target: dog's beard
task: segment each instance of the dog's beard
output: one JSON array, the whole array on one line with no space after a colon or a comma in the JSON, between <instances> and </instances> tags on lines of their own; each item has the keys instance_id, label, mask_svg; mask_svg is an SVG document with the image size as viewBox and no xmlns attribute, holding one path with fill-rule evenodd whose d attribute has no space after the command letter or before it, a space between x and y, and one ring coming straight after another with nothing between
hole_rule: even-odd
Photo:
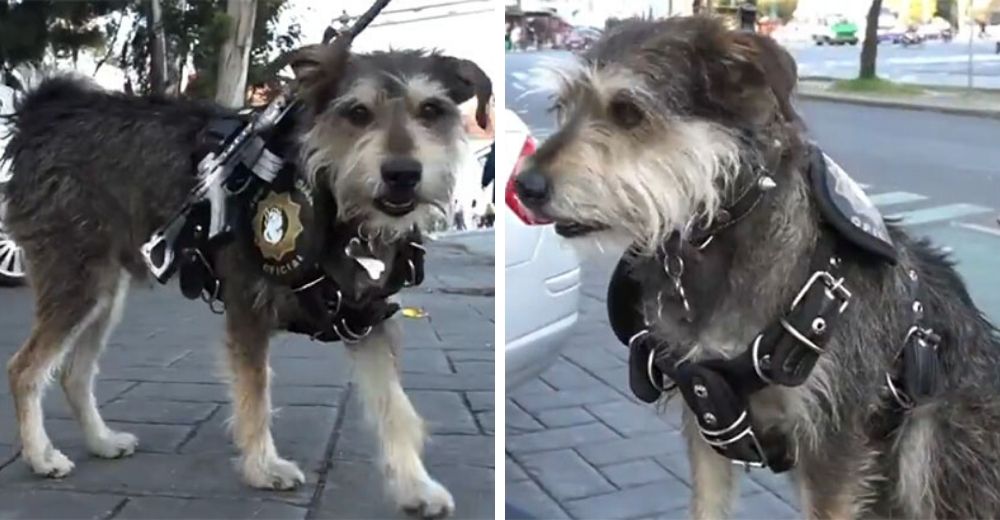
<instances>
[{"instance_id":1,"label":"dog's beard","mask_svg":"<svg viewBox=\"0 0 1000 520\"><path fill-rule=\"evenodd\" d=\"M390 215L377 208L376 201L383 189L380 166L384 159L383 147L376 134L367 134L359 139L343 157L335 158L317 148L305 158L307 177L313 186L327 185L333 194L337 209L337 221L358 223L369 237L391 242L404 238L415 228L423 230L430 229L439 221L448 222L448 208L454 187L454 172L457 168L456 159L460 155L457 150L452 153L414 153L423 166L422 180L416 191L415 205L413 210L403 215Z\"/></svg>"},{"instance_id":2,"label":"dog's beard","mask_svg":"<svg viewBox=\"0 0 1000 520\"><path fill-rule=\"evenodd\" d=\"M558 223L583 226L606 231L599 234L585 234L578 238L616 244L623 240L629 242L643 254L652 254L675 230L686 234L694 223L712 222L719 208L725 191L739 170L740 145L732 133L714 123L697 120L673 121L670 126L669 135L661 144L636 152L635 147L613 142L607 138L590 140L586 134L597 130L583 129L582 144L572 147L572 168L577 168L557 177L546 213ZM593 141L603 141L595 147Z\"/></svg>"}]
</instances>

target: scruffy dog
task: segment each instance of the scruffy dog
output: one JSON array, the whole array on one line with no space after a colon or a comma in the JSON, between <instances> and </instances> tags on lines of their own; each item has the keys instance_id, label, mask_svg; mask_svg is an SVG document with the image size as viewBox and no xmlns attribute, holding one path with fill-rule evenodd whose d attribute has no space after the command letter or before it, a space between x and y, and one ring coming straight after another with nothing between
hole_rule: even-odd
<instances>
[{"instance_id":1,"label":"scruffy dog","mask_svg":"<svg viewBox=\"0 0 1000 520\"><path fill-rule=\"evenodd\" d=\"M724 363L749 350L759 333L782 317L815 270L809 262L820 242L841 239L825 222L808 175L814 150L791 103L797 75L792 57L769 38L728 30L711 18L695 17L653 22L628 22L610 32L574 66L559 70L556 106L561 126L526 164L515 185L519 198L537 217L552 220L562 235L589 240L623 240L631 247L617 273L633 281L634 300L610 302L612 314L629 306L642 314L656 354L639 367L642 379L668 358L665 375L694 363ZM767 384L750 396L748 406L758 438L780 435L790 450L803 513L811 518L991 518L1000 516L1000 345L995 329L974 305L952 263L939 251L890 224L885 237L894 244L895 262L878 261L856 247L830 263L843 276L827 287L827 299L851 294L807 378L795 385ZM708 396L708 387L696 385L684 408L693 482L692 516L715 520L729 515L739 470L705 440L727 432L707 430L700 421L725 427L715 416L695 416L689 403ZM915 402L896 402L886 374L898 374L900 348L913 332L914 314L921 314L926 346L937 343L937 384L927 396ZM758 192L756 203L733 215L743 194ZM813 334L826 331L826 321L813 321ZM707 242L698 230L715 229Z\"/></svg>"},{"instance_id":2,"label":"scruffy dog","mask_svg":"<svg viewBox=\"0 0 1000 520\"><path fill-rule=\"evenodd\" d=\"M96 406L93 392L98 356L120 318L131 280L145 278L147 270L139 246L179 208L196 182L194 155L199 135L221 108L175 99L141 98L103 91L83 80L52 76L27 93L19 105L7 154L12 161L13 177L8 186L7 229L24 248L31 285L36 297L36 320L30 337L7 365L20 428L23 460L39 475L55 478L67 476L75 465L52 444L44 428L41 401L45 386L56 372L83 430L90 452L110 459L133 454L138 441L133 434L108 429ZM298 96L304 103L292 131L298 173L315 195L335 199L337 211L330 221L359 229L370 238L372 254L389 266L371 284L385 283L397 250L414 227L421 229L443 216L451 199L458 158L467 151L458 105L476 95L481 117L491 94L489 79L471 62L424 51L397 51L337 57L334 45L308 48L294 59ZM223 247L214 263L224 284L228 360L234 409L234 439L240 450L242 477L255 488L292 489L306 480L296 463L279 457L270 430L268 338L298 313L288 287L268 281L236 245ZM401 342L399 324L389 319L349 349L356 362L359 394L378 439L388 490L399 506L431 518L450 514L455 506L449 491L429 476L420 458L425 435L422 421L401 387L397 367Z\"/></svg>"}]
</instances>

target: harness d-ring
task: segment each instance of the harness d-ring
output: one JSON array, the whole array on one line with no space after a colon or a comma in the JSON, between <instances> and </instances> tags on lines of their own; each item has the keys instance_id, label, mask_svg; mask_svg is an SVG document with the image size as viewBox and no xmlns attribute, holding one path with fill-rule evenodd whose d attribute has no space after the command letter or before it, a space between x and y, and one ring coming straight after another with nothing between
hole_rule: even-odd
<instances>
[{"instance_id":1,"label":"harness d-ring","mask_svg":"<svg viewBox=\"0 0 1000 520\"><path fill-rule=\"evenodd\" d=\"M887 373L885 375L886 382L891 394L896 402L905 409L909 409L913 407L914 403L906 394L898 389L892 379L891 375Z\"/></svg>"}]
</instances>

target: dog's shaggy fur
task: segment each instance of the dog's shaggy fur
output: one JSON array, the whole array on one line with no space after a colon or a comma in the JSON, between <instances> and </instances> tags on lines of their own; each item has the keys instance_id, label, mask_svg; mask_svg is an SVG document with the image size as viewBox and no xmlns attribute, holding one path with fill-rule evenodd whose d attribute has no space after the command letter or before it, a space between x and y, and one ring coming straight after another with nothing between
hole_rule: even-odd
<instances>
[{"instance_id":1,"label":"dog's shaggy fur","mask_svg":"<svg viewBox=\"0 0 1000 520\"><path fill-rule=\"evenodd\" d=\"M705 250L688 256L684 276L697 317L692 324L681 320L679 312L648 313L654 337L685 359L729 357L741 352L758 333L781 316L809 275L809 259L821 232L820 217L807 185L808 147L802 123L790 104L797 76L792 58L772 40L751 34L730 32L714 19L696 17L654 22L629 22L611 32L572 69L563 71L557 106L563 124L527 165L518 182L519 194L532 211L553 221L566 236L622 236L640 252L632 273L647 290L638 306L655 309L658 290L671 282L654 256L668 235L706 224L765 170L778 184L747 217L720 234ZM783 431L799 455L794 477L800 485L802 510L811 518L895 517L992 518L1000 514L1000 341L994 328L974 305L949 259L925 242L911 239L901 228L889 226L899 254L899 265L878 264L858 254L845 259L844 273L853 298L810 378L801 387L769 387L750 398L757 431ZM912 319L906 279L911 270L919 274L927 325L941 336L942 386L937 396L904 414L898 425L888 419L893 402L884 386ZM725 518L729 512L738 470L701 440L692 417L686 417L694 486L692 513L695 518Z\"/></svg>"},{"instance_id":2,"label":"dog's shaggy fur","mask_svg":"<svg viewBox=\"0 0 1000 520\"><path fill-rule=\"evenodd\" d=\"M36 321L30 338L7 365L20 428L23 458L40 476L65 477L75 465L51 444L43 425L41 399L48 380L56 373L83 428L89 449L98 456L114 458L134 453L137 437L108 429L96 407L93 392L99 354L120 317L130 280L145 278L146 269L138 247L179 208L197 180L193 155L208 120L225 111L215 106L174 99L138 98L103 91L83 80L66 77L51 77L25 95L18 107L8 151L14 175L8 186L7 229L24 248L31 285L36 295ZM295 60L299 95L305 102L291 139L300 144L293 158L316 196L324 194L338 202L337 225L360 227L371 238L373 252L390 267L373 285L385 284L403 235L443 215L451 199L456 157L467 151L457 104L477 94L481 106L489 97L489 80L472 63L432 53L412 51L354 55L339 69L327 48L316 47ZM267 281L238 243L222 248L215 267L225 282L227 348L234 406L234 439L242 452L241 469L244 479L257 488L290 489L306 478L294 462L279 457L270 432L268 337L300 314L289 288ZM378 437L388 489L399 506L431 517L449 514L455 505L449 492L428 475L421 460L424 425L400 385L397 369L401 327L390 319L350 350L357 363L359 394ZM409 196L409 210L386 212L381 201L396 189L384 177L385 163L403 158L423 171ZM344 284L358 281L338 279L352 261L333 250L323 258L326 273ZM366 288L352 287L354 295Z\"/></svg>"}]
</instances>

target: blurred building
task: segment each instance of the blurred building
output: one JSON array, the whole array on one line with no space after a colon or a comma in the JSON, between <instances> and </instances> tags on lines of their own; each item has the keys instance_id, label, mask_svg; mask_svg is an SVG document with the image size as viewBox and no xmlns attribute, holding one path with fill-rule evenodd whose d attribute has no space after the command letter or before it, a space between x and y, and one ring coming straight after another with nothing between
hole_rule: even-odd
<instances>
[{"instance_id":1,"label":"blurred building","mask_svg":"<svg viewBox=\"0 0 1000 520\"><path fill-rule=\"evenodd\" d=\"M506 6L510 9L517 9L524 12L537 11L550 11L573 24L602 27L608 18L650 17L659 18L670 16L691 14L692 0L617 0L613 1L603 0L506 0Z\"/></svg>"}]
</instances>

